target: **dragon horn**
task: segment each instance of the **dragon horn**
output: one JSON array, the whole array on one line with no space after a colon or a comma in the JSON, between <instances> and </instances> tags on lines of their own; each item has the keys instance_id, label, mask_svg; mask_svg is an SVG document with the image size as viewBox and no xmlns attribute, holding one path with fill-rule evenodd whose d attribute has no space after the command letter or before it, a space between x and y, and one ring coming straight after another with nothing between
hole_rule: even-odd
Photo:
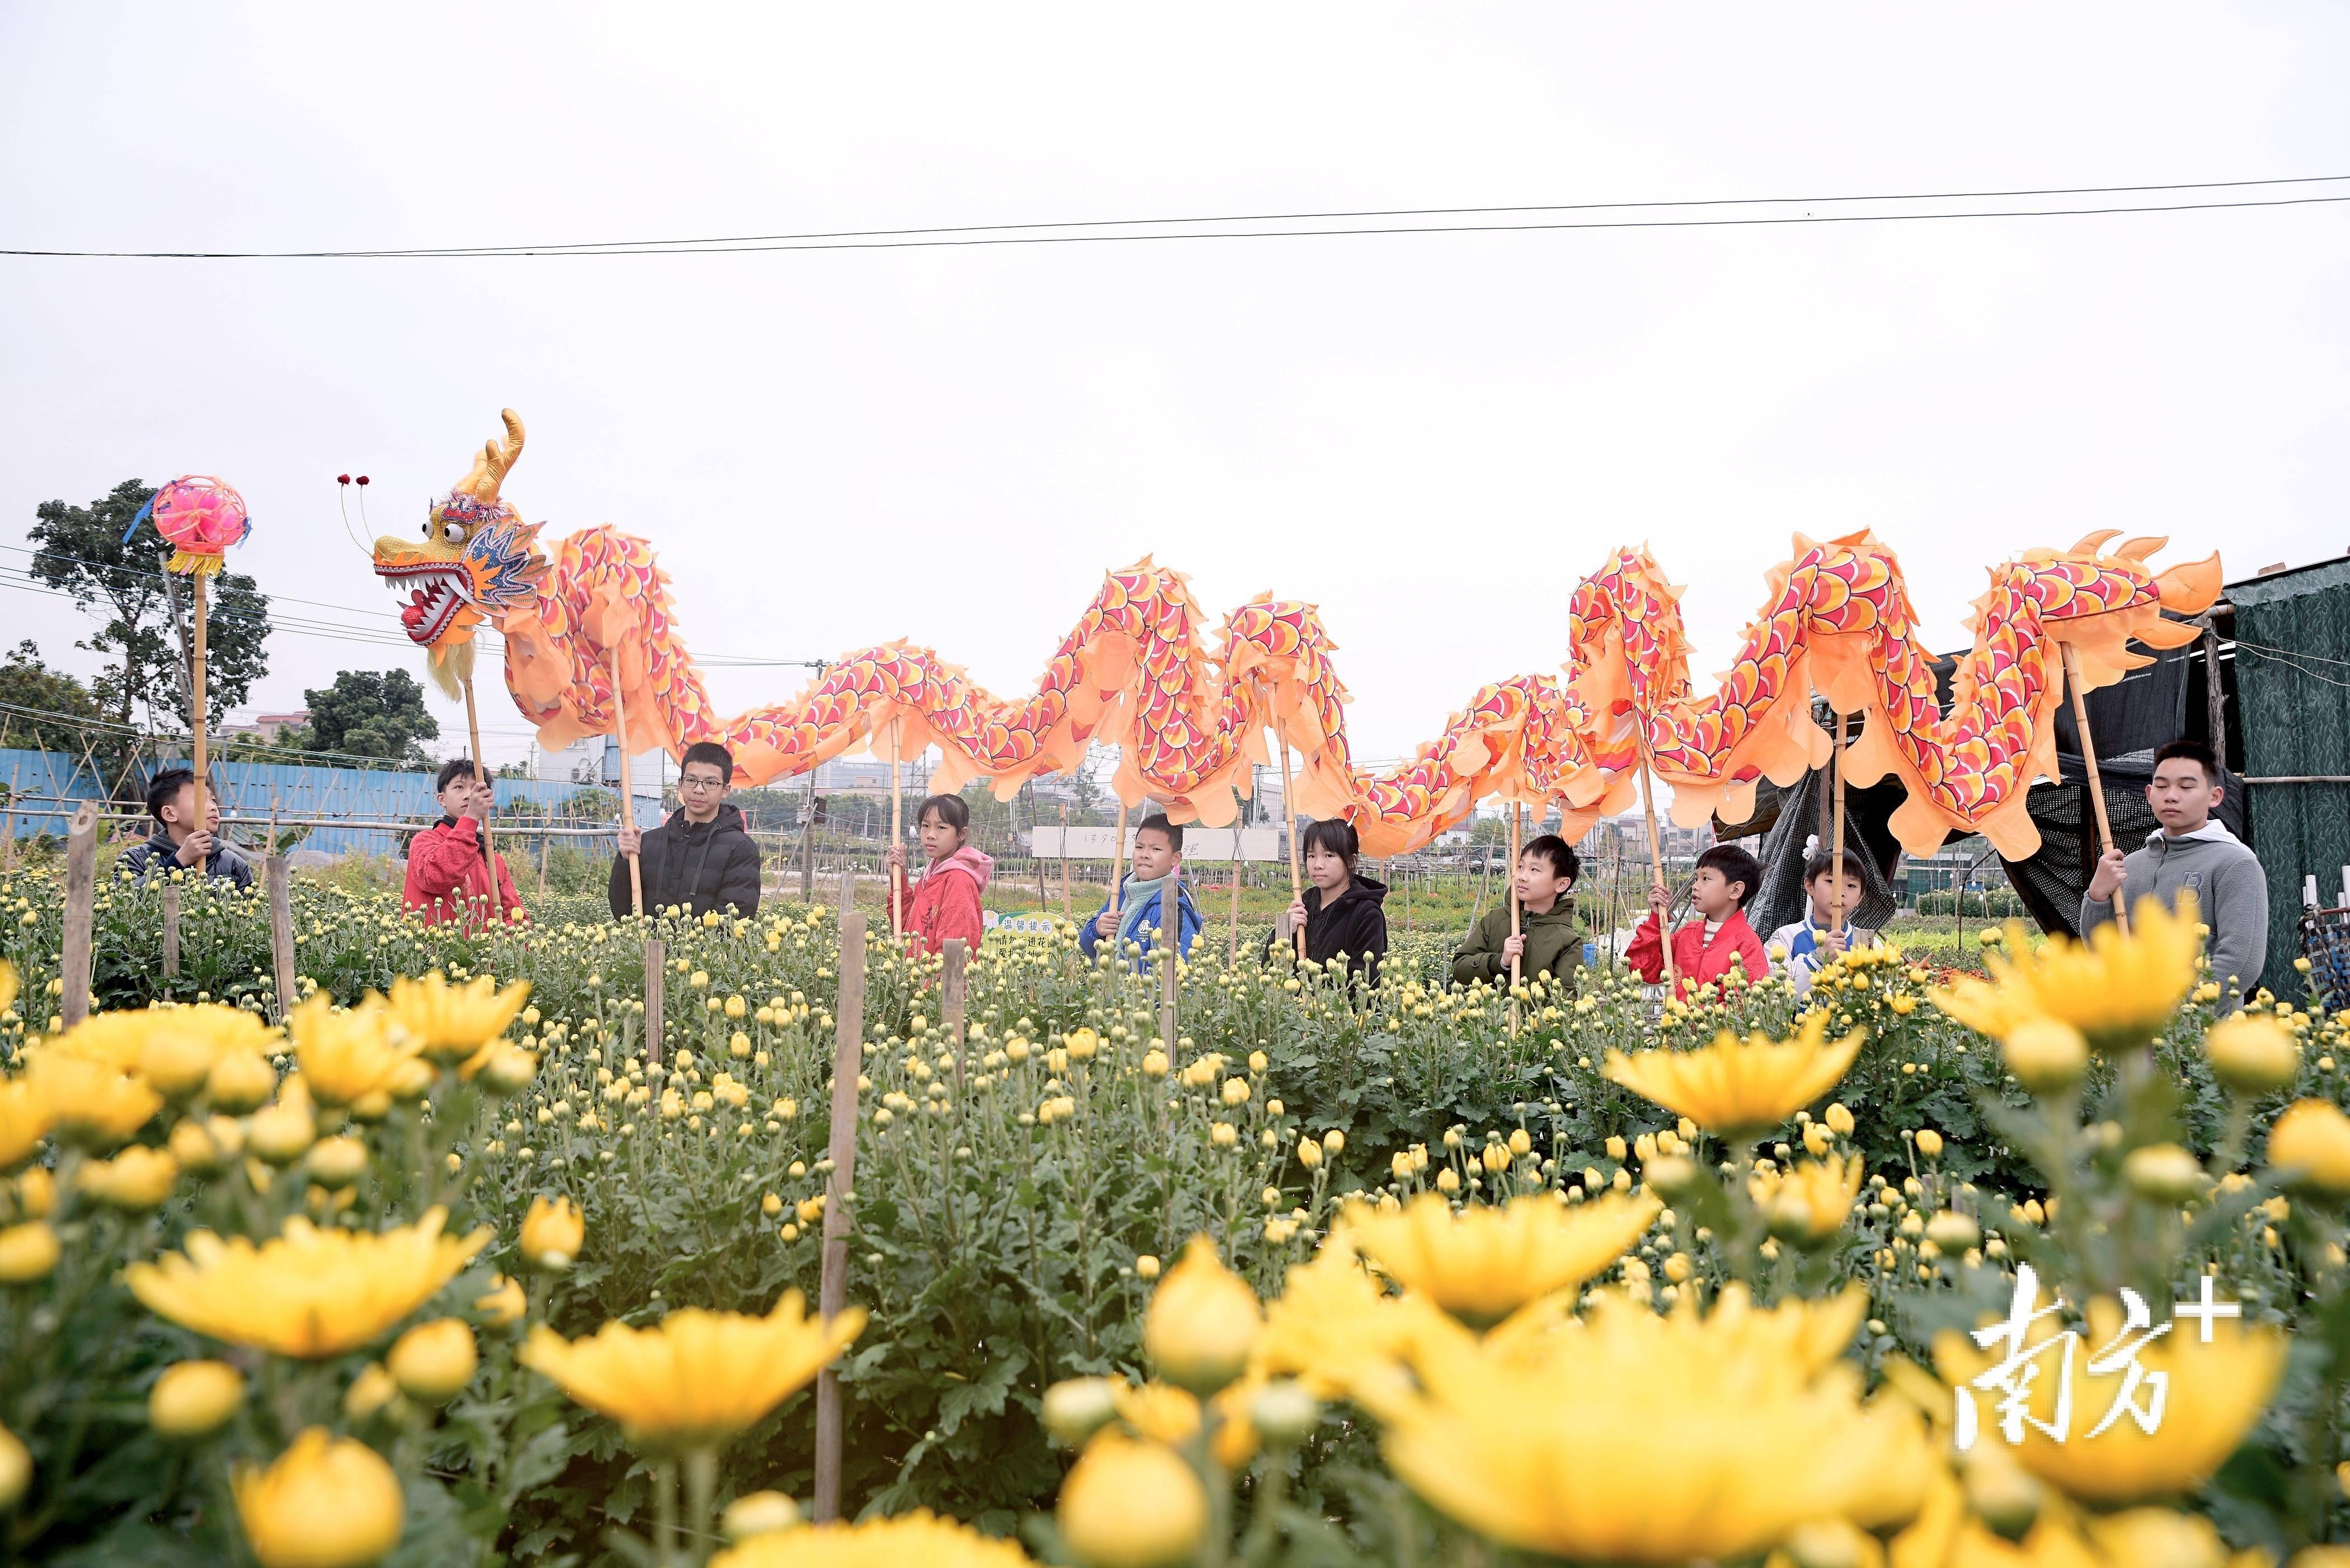
<instances>
[{"instance_id":1,"label":"dragon horn","mask_svg":"<svg viewBox=\"0 0 2350 1568\"><path fill-rule=\"evenodd\" d=\"M493 438L476 457L472 470L456 489L487 504L497 501L502 482L518 461L525 440L523 423L516 413L509 408L500 412L508 438L504 446Z\"/></svg>"}]
</instances>

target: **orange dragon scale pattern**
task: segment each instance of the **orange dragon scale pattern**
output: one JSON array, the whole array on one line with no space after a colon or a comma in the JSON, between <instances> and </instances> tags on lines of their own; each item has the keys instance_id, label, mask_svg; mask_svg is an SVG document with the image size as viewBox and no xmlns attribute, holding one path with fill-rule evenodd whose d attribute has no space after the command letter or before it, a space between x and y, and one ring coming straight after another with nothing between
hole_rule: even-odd
<instances>
[{"instance_id":1,"label":"orange dragon scale pattern","mask_svg":"<svg viewBox=\"0 0 2350 1568\"><path fill-rule=\"evenodd\" d=\"M1184 576L1148 559L1112 573L1053 653L1031 695L998 698L929 649L899 640L847 653L794 698L729 717L714 711L674 622L666 578L647 542L603 525L563 537L548 556L499 490L523 448L522 421L505 412L506 441L491 441L416 537L379 539L376 572L410 597L401 617L439 672L464 662L473 628L486 620L503 633L508 689L549 748L614 731L617 674L632 751L720 741L735 755L738 784L761 784L854 750L941 754L935 789L987 777L1003 798L1031 776L1076 769L1092 744L1118 749L1115 789L1130 806L1156 801L1177 821L1231 824L1274 734L1300 753L1295 810L1351 820L1374 857L1418 848L1486 796L1560 808L1569 837L1634 803L1644 762L1672 792L1674 821L1745 816L1762 778L1785 785L1828 761L1833 742L1811 715L1812 692L1862 721L1844 767L1856 784L1895 776L1908 792L1892 827L1912 853L1930 852L1952 831L1984 833L2011 859L2038 847L2023 799L2033 781L2056 774L2054 715L2064 697L2063 649L2070 648L2088 690L2149 661L2128 644L2175 649L2200 635L2183 619L2210 607L2221 585L2218 556L2154 573L2147 560L2165 541L2096 533L2068 550L2035 550L1992 568L1944 709L1895 556L1866 532L1823 542L1799 537L1713 691L1694 691L1677 588L1645 549L1619 549L1571 596L1562 673L1519 676L1481 688L1411 759L1382 774L1355 765L1331 641L1314 605L1261 596L1228 616L1211 641Z\"/></svg>"}]
</instances>

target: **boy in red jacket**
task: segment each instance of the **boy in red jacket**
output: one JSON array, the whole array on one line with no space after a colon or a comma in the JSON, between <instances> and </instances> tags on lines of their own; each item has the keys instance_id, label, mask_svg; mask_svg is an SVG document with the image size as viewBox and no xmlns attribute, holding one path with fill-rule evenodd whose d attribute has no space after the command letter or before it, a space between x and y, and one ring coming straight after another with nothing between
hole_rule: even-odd
<instances>
[{"instance_id":1,"label":"boy in red jacket","mask_svg":"<svg viewBox=\"0 0 2350 1568\"><path fill-rule=\"evenodd\" d=\"M445 814L438 824L417 834L411 843L403 892L404 906L434 926L453 919L468 926L492 918L493 908L508 921L527 919L503 855L494 857L495 889L493 893L493 867L484 856L481 823L488 818L494 800L493 785L478 778L472 761L460 757L442 765L437 779L438 797Z\"/></svg>"},{"instance_id":2,"label":"boy in red jacket","mask_svg":"<svg viewBox=\"0 0 2350 1568\"><path fill-rule=\"evenodd\" d=\"M936 794L924 799L918 812L918 834L928 865L918 881L904 894L903 919L907 937L935 955L949 938L962 938L971 955L978 954L983 931L983 892L992 874L992 857L967 844L970 817L969 805L958 794ZM892 845L887 858L893 877L902 877L906 859L902 846Z\"/></svg>"},{"instance_id":3,"label":"boy in red jacket","mask_svg":"<svg viewBox=\"0 0 2350 1568\"><path fill-rule=\"evenodd\" d=\"M1758 981L1769 974L1769 958L1760 940L1745 920L1742 909L1760 886L1762 871L1752 855L1734 846L1718 845L1700 854L1689 897L1698 917L1672 933L1674 970L1684 997L1696 985L1717 983L1734 967L1742 969L1746 981ZM1661 883L1651 888L1650 914L1635 933L1625 953L1627 964L1645 981L1656 984L1663 976L1663 952L1660 935L1669 913L1669 891Z\"/></svg>"}]
</instances>

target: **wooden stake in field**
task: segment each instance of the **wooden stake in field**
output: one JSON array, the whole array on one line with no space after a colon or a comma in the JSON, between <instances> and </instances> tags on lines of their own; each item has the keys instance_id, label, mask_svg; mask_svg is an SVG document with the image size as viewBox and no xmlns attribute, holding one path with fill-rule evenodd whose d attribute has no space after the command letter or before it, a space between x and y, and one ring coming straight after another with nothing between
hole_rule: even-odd
<instances>
[{"instance_id":1,"label":"wooden stake in field","mask_svg":"<svg viewBox=\"0 0 2350 1568\"><path fill-rule=\"evenodd\" d=\"M1288 842L1288 859L1294 902L1302 901L1303 882L1297 826L1297 813L1294 810L1292 794L1293 778L1288 745L1284 734L1277 731L1281 753L1285 833ZM1308 956L1305 924L1300 921L1295 933L1296 955L1301 961Z\"/></svg>"},{"instance_id":2,"label":"wooden stake in field","mask_svg":"<svg viewBox=\"0 0 2350 1568\"><path fill-rule=\"evenodd\" d=\"M1236 823L1232 830L1232 836L1230 867L1230 940L1229 961L1237 961L1238 929L1241 904L1242 827Z\"/></svg>"},{"instance_id":3,"label":"wooden stake in field","mask_svg":"<svg viewBox=\"0 0 2350 1568\"><path fill-rule=\"evenodd\" d=\"M85 800L71 817L68 836L66 896L60 958L61 996L60 1013L64 1026L70 1029L88 1016L90 1003L98 811L95 804Z\"/></svg>"},{"instance_id":4,"label":"wooden stake in field","mask_svg":"<svg viewBox=\"0 0 2350 1568\"><path fill-rule=\"evenodd\" d=\"M166 880L161 887L161 941L162 970L166 978L177 978L181 969L181 927L182 907L181 889L178 884Z\"/></svg>"},{"instance_id":5,"label":"wooden stake in field","mask_svg":"<svg viewBox=\"0 0 2350 1568\"><path fill-rule=\"evenodd\" d=\"M954 1060L955 1090L959 1097L962 1090L966 1068L965 1054L968 944L962 938L948 938L941 943L941 1020L951 1037Z\"/></svg>"},{"instance_id":6,"label":"wooden stake in field","mask_svg":"<svg viewBox=\"0 0 2350 1568\"><path fill-rule=\"evenodd\" d=\"M1667 887L1661 843L1653 797L1653 768L1647 741L1644 732L1641 741L1641 793L1655 887ZM1677 994L1678 979L1669 919L1669 907L1659 919L1659 932L1664 974L1669 995ZM1641 722L1636 714L1635 722Z\"/></svg>"},{"instance_id":7,"label":"wooden stake in field","mask_svg":"<svg viewBox=\"0 0 2350 1568\"><path fill-rule=\"evenodd\" d=\"M1158 943L1160 989L1159 1004L1159 1031L1163 1047L1171 1062L1177 1054L1179 1033L1180 947L1180 892L1176 888L1176 877L1170 877L1161 883L1162 922ZM1171 907L1178 910L1170 923L1164 913Z\"/></svg>"},{"instance_id":8,"label":"wooden stake in field","mask_svg":"<svg viewBox=\"0 0 2350 1568\"><path fill-rule=\"evenodd\" d=\"M18 792L18 778L20 764L12 764L6 812L0 815L0 874L12 872L14 867L16 840L15 826L16 817L15 805Z\"/></svg>"},{"instance_id":9,"label":"wooden stake in field","mask_svg":"<svg viewBox=\"0 0 2350 1568\"><path fill-rule=\"evenodd\" d=\"M2110 853L2116 848L2102 786L2099 765L2091 732L2076 651L2070 643L2059 643L2087 779L2087 785L2103 852ZM2125 935L2130 931L2126 887L2113 903L2117 925ZM1957 896L1962 905L1963 888Z\"/></svg>"},{"instance_id":10,"label":"wooden stake in field","mask_svg":"<svg viewBox=\"0 0 2350 1568\"><path fill-rule=\"evenodd\" d=\"M890 836L892 846L903 855L901 768L901 720L892 720L890 730ZM890 895L890 928L893 940L902 937L903 891L902 867L893 864L889 869Z\"/></svg>"},{"instance_id":11,"label":"wooden stake in field","mask_svg":"<svg viewBox=\"0 0 2350 1568\"><path fill-rule=\"evenodd\" d=\"M492 826L495 806L494 788L484 764L473 677L469 670L461 681L466 714L471 752L476 783L491 793L480 827L484 861L488 871L492 919L503 922L504 916Z\"/></svg>"},{"instance_id":12,"label":"wooden stake in field","mask_svg":"<svg viewBox=\"0 0 2350 1568\"><path fill-rule=\"evenodd\" d=\"M281 1023L298 999L295 995L296 981L290 903L290 860L277 849L273 819L272 842L265 861L265 879L268 907L276 1003L276 1017Z\"/></svg>"},{"instance_id":13,"label":"wooden stake in field","mask_svg":"<svg viewBox=\"0 0 2350 1568\"><path fill-rule=\"evenodd\" d=\"M839 991L836 1012L836 1047L830 1106L828 1159L820 1263L819 1312L827 1324L846 1306L846 1276L858 1112L858 1079L862 1063L862 1020L865 994L865 919L861 913L850 911L840 921ZM828 1366L817 1378L814 1467L814 1519L816 1523L833 1522L840 1514L843 1416L837 1373Z\"/></svg>"},{"instance_id":14,"label":"wooden stake in field","mask_svg":"<svg viewBox=\"0 0 2350 1568\"><path fill-rule=\"evenodd\" d=\"M1832 891L1830 904L1831 929L1840 937L1846 929L1843 885L1845 853L1846 811L1846 778L1843 763L1846 743L1846 715L1840 711L1835 714L1835 747L1833 756L1833 816L1831 855Z\"/></svg>"},{"instance_id":15,"label":"wooden stake in field","mask_svg":"<svg viewBox=\"0 0 2350 1568\"><path fill-rule=\"evenodd\" d=\"M614 731L618 744L621 792L620 820L625 825L633 826L632 768L628 739L619 651L614 649L609 659L613 701ZM632 913L640 917L644 912L640 858L636 852L628 853Z\"/></svg>"},{"instance_id":16,"label":"wooden stake in field","mask_svg":"<svg viewBox=\"0 0 2350 1568\"><path fill-rule=\"evenodd\" d=\"M665 1023L665 984L667 970L665 942L657 936L646 940L644 950L644 989L645 1047L648 1063L657 1066L661 1063Z\"/></svg>"}]
</instances>

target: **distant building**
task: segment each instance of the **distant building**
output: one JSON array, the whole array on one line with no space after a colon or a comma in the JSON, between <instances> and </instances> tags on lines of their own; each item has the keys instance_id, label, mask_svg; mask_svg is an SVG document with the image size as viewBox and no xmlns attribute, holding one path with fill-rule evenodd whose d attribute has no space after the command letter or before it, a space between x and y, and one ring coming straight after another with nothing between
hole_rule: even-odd
<instances>
[{"instance_id":1,"label":"distant building","mask_svg":"<svg viewBox=\"0 0 2350 1568\"><path fill-rule=\"evenodd\" d=\"M274 742L284 730L307 728L311 719L310 710L302 709L288 711L256 713L250 722L224 726L222 732L224 736L251 738Z\"/></svg>"}]
</instances>

